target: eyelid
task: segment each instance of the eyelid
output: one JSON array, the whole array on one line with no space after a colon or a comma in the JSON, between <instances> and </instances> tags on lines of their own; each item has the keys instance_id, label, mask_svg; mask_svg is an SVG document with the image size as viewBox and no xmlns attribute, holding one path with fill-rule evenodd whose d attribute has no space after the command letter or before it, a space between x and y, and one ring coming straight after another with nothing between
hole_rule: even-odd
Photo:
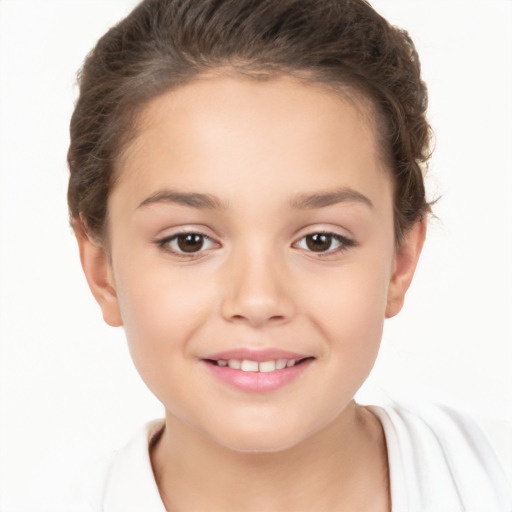
<instances>
[{"instance_id":1,"label":"eyelid","mask_svg":"<svg viewBox=\"0 0 512 512\"><path fill-rule=\"evenodd\" d=\"M204 256L206 252L207 252L214 248L220 248L221 244L211 236L207 235L202 229L196 229L192 227L185 228L182 228L175 232L154 239L154 243L163 251L177 257L189 259L195 259ZM213 246L205 248L203 247L197 251L188 252L177 249L170 246L170 243L176 240L181 236L185 236L188 235L198 235L202 237L204 241L209 241Z\"/></svg>"},{"instance_id":2,"label":"eyelid","mask_svg":"<svg viewBox=\"0 0 512 512\"><path fill-rule=\"evenodd\" d=\"M318 257L325 257L337 254L345 251L352 247L356 246L357 242L353 238L328 229L309 229L308 231L298 238L296 240L292 245L292 246ZM309 236L315 235L317 234L321 234L330 236L340 244L338 247L324 251L314 251L308 248L298 247L298 244Z\"/></svg>"}]
</instances>

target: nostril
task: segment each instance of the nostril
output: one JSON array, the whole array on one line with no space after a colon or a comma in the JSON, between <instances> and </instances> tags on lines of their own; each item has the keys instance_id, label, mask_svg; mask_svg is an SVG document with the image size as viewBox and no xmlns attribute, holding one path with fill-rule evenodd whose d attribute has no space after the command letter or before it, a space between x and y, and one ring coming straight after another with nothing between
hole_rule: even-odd
<instances>
[{"instance_id":1,"label":"nostril","mask_svg":"<svg viewBox=\"0 0 512 512\"><path fill-rule=\"evenodd\" d=\"M245 323L256 326L257 325L269 324L276 325L283 323L286 319L286 315L274 315L268 316L264 314L259 314L253 313L245 315L241 314L233 314L229 317L229 321L236 323Z\"/></svg>"},{"instance_id":2,"label":"nostril","mask_svg":"<svg viewBox=\"0 0 512 512\"><path fill-rule=\"evenodd\" d=\"M224 319L230 322L237 323L246 323L251 325L258 326L268 323L275 325L285 322L293 316L293 308L288 304L278 300L274 300L268 297L264 300L263 298L256 298L249 296L239 296L224 299L221 304L221 314Z\"/></svg>"}]
</instances>

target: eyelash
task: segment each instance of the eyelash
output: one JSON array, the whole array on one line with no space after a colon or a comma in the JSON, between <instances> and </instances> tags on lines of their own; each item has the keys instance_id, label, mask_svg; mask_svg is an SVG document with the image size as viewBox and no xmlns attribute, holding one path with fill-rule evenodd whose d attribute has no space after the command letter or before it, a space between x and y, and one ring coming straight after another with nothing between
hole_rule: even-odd
<instances>
[{"instance_id":1,"label":"eyelash","mask_svg":"<svg viewBox=\"0 0 512 512\"><path fill-rule=\"evenodd\" d=\"M195 259L203 256L203 253L213 248L213 247L204 248L205 243L210 243L214 246L220 247L219 243L214 241L211 237L202 233L193 231L183 231L161 239L155 240L155 243L163 250L176 256L189 259ZM357 245L355 241L339 234L326 231L316 231L303 236L296 242L294 242L293 247L301 249L314 254L319 257L325 257L346 251L349 248ZM307 244L308 237L314 237L318 235L328 237L330 247L334 241L339 244L337 248L318 251L312 250L311 247L300 247L300 243L304 241ZM201 246L198 249L188 252L178 248L172 248L171 244L174 242L179 243L180 237L192 237L190 236L200 237Z\"/></svg>"},{"instance_id":2,"label":"eyelash","mask_svg":"<svg viewBox=\"0 0 512 512\"><path fill-rule=\"evenodd\" d=\"M203 233L192 231L183 231L185 232L180 232L155 241L158 246L163 250L176 256L189 259L194 259L202 256L202 253L211 248L205 249L203 248L205 243L209 242L214 245L221 246L211 238ZM196 251L187 252L179 249L179 247L175 249L170 245L174 242L180 243L179 242L180 237L191 237L190 236L201 237L201 247Z\"/></svg>"},{"instance_id":3,"label":"eyelash","mask_svg":"<svg viewBox=\"0 0 512 512\"><path fill-rule=\"evenodd\" d=\"M339 234L327 231L314 231L316 232L309 233L300 238L294 245L294 246L312 253L319 257L325 257L337 254L343 252L356 245L355 241ZM330 248L324 251L315 251L310 248L299 247L299 244L303 241L307 244L308 237L314 237L318 235L328 237L330 238L329 245L331 246L334 241L339 244L335 249Z\"/></svg>"}]
</instances>

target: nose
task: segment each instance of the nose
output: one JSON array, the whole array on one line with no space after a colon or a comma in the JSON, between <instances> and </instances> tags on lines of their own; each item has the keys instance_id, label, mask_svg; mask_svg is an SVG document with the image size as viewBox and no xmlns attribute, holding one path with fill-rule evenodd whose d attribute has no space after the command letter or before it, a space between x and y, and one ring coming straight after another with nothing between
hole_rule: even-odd
<instances>
[{"instance_id":1,"label":"nose","mask_svg":"<svg viewBox=\"0 0 512 512\"><path fill-rule=\"evenodd\" d=\"M227 270L223 277L223 295L221 307L221 315L228 321L238 323L244 323L253 327L260 327L270 324L277 325L288 322L293 316L295 312L295 305L293 300L292 283L287 278L287 273L281 260L268 252L258 251L258 253L240 255L226 263Z\"/></svg>"}]
</instances>

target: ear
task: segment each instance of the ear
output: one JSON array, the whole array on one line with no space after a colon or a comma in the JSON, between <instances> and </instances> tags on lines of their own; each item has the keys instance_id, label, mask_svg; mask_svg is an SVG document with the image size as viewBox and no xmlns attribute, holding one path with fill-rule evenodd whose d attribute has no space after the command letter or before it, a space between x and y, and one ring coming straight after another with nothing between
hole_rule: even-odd
<instances>
[{"instance_id":1,"label":"ear","mask_svg":"<svg viewBox=\"0 0 512 512\"><path fill-rule=\"evenodd\" d=\"M79 248L81 264L91 291L101 308L105 322L111 326L116 327L121 326L122 322L112 269L108 254L98 241L93 239L81 222L77 222L73 227Z\"/></svg>"},{"instance_id":2,"label":"ear","mask_svg":"<svg viewBox=\"0 0 512 512\"><path fill-rule=\"evenodd\" d=\"M392 276L388 290L387 304L385 314L386 318L390 318L399 313L403 306L406 293L411 283L426 236L426 221L422 220L416 222L406 234L395 254Z\"/></svg>"}]
</instances>

